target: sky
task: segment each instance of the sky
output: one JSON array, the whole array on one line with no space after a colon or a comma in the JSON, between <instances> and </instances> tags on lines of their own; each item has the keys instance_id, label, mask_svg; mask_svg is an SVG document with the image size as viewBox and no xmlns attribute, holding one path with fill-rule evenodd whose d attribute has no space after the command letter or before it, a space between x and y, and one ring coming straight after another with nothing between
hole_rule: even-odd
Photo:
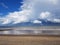
<instances>
[{"instance_id":1,"label":"sky","mask_svg":"<svg viewBox=\"0 0 60 45\"><path fill-rule=\"evenodd\" d=\"M21 0L0 0L0 12L1 16L7 15L9 12L19 11L19 9L22 4L23 3L19 3L23 1Z\"/></svg>"},{"instance_id":2,"label":"sky","mask_svg":"<svg viewBox=\"0 0 60 45\"><path fill-rule=\"evenodd\" d=\"M21 23L30 22L36 24L37 23L42 24L42 21L40 20L44 20L48 22L49 21L53 23L60 23L60 0L0 0L0 25L2 25L13 24L11 25ZM39 19L39 20L38 21L38 19Z\"/></svg>"}]
</instances>

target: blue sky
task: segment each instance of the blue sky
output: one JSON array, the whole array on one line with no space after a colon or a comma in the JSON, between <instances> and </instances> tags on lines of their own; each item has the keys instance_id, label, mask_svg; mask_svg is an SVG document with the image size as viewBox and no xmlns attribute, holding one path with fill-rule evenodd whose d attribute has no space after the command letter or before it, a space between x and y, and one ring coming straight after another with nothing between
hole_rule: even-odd
<instances>
[{"instance_id":1,"label":"blue sky","mask_svg":"<svg viewBox=\"0 0 60 45\"><path fill-rule=\"evenodd\" d=\"M1 16L3 16L10 12L19 11L19 9L22 4L22 2L21 4L22 0L0 0L0 12Z\"/></svg>"},{"instance_id":2,"label":"blue sky","mask_svg":"<svg viewBox=\"0 0 60 45\"><path fill-rule=\"evenodd\" d=\"M60 23L60 0L0 0L0 25L2 25L13 24L11 25L16 24L29 22L36 24L39 23L37 24L42 24L42 20L46 21L48 24L48 21L54 23Z\"/></svg>"}]
</instances>

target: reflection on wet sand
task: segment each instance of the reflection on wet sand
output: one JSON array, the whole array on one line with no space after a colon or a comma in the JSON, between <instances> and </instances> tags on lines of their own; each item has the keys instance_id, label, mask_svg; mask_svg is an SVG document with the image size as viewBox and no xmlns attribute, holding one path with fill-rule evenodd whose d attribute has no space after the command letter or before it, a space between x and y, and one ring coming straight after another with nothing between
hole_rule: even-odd
<instances>
[{"instance_id":1,"label":"reflection on wet sand","mask_svg":"<svg viewBox=\"0 0 60 45\"><path fill-rule=\"evenodd\" d=\"M0 34L6 34L9 35L7 34L12 35L60 35L60 26L41 26L39 27L18 27L6 28L0 28Z\"/></svg>"}]
</instances>

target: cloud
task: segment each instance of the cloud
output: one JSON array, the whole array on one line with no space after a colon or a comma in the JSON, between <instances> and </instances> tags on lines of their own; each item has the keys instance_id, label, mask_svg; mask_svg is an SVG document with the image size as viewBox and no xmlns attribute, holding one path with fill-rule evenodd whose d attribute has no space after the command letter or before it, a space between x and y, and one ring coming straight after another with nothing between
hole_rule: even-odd
<instances>
[{"instance_id":1,"label":"cloud","mask_svg":"<svg viewBox=\"0 0 60 45\"><path fill-rule=\"evenodd\" d=\"M58 4L58 0L50 0L48 1L54 4Z\"/></svg>"},{"instance_id":2,"label":"cloud","mask_svg":"<svg viewBox=\"0 0 60 45\"><path fill-rule=\"evenodd\" d=\"M55 22L60 23L60 19L54 19L53 22Z\"/></svg>"},{"instance_id":3,"label":"cloud","mask_svg":"<svg viewBox=\"0 0 60 45\"><path fill-rule=\"evenodd\" d=\"M17 24L17 23L28 22L34 20L33 22L35 23L41 23L42 22L35 19L38 19L39 18L39 19L49 20L50 19L50 20L53 19L52 21L54 22L56 22L56 19L58 19L58 17L60 18L59 15L60 13L58 13L58 15L57 15L57 10L59 12L60 9L60 5L59 5L60 3L59 3L60 1L59 0L33 0L31 1L31 0L23 0L23 5L22 6L21 5L19 9L23 9L19 11L10 12L9 14L2 18L1 18L2 21L0 21L0 22L2 22L2 23L0 23L0 24L9 24L12 23L12 24ZM3 6L8 8L6 5L2 3ZM56 13L56 14L55 13ZM54 19L55 19L55 20Z\"/></svg>"},{"instance_id":4,"label":"cloud","mask_svg":"<svg viewBox=\"0 0 60 45\"><path fill-rule=\"evenodd\" d=\"M28 22L29 20L30 14L28 14L32 12L29 10L24 10L22 11L10 13L4 18L2 20L2 24L8 24L13 22L13 24L15 24L23 22Z\"/></svg>"},{"instance_id":5,"label":"cloud","mask_svg":"<svg viewBox=\"0 0 60 45\"><path fill-rule=\"evenodd\" d=\"M40 17L39 15L40 19L46 19L52 14L49 12L44 12L40 13Z\"/></svg>"},{"instance_id":6,"label":"cloud","mask_svg":"<svg viewBox=\"0 0 60 45\"><path fill-rule=\"evenodd\" d=\"M31 23L36 23L37 24L42 23L42 21L36 20L35 20Z\"/></svg>"},{"instance_id":7,"label":"cloud","mask_svg":"<svg viewBox=\"0 0 60 45\"><path fill-rule=\"evenodd\" d=\"M3 19L2 22L2 24L7 24L11 22L9 19Z\"/></svg>"},{"instance_id":8,"label":"cloud","mask_svg":"<svg viewBox=\"0 0 60 45\"><path fill-rule=\"evenodd\" d=\"M4 8L8 8L8 6L3 3L0 3Z\"/></svg>"},{"instance_id":9,"label":"cloud","mask_svg":"<svg viewBox=\"0 0 60 45\"><path fill-rule=\"evenodd\" d=\"M42 19L53 22L54 23L60 23L60 19L55 17L54 14L53 14L49 12L43 12L41 13L39 18Z\"/></svg>"},{"instance_id":10,"label":"cloud","mask_svg":"<svg viewBox=\"0 0 60 45\"><path fill-rule=\"evenodd\" d=\"M55 23L60 23L60 19L49 19L47 20Z\"/></svg>"}]
</instances>

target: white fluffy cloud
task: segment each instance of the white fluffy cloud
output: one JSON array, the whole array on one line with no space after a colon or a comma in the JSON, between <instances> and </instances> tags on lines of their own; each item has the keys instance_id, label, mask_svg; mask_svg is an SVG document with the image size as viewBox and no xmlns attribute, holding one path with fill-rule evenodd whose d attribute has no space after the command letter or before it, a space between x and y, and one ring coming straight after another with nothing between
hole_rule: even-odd
<instances>
[{"instance_id":1,"label":"white fluffy cloud","mask_svg":"<svg viewBox=\"0 0 60 45\"><path fill-rule=\"evenodd\" d=\"M30 10L25 10L17 12L9 13L9 15L8 15L4 18L2 19L3 23L1 24L8 24L13 22L13 24L15 24L23 22L28 22L29 20L29 19L31 12Z\"/></svg>"},{"instance_id":2,"label":"white fluffy cloud","mask_svg":"<svg viewBox=\"0 0 60 45\"><path fill-rule=\"evenodd\" d=\"M35 20L31 23L37 23L35 24L41 23L42 23L42 22L38 20Z\"/></svg>"},{"instance_id":3,"label":"white fluffy cloud","mask_svg":"<svg viewBox=\"0 0 60 45\"><path fill-rule=\"evenodd\" d=\"M60 19L49 19L47 20L55 23L60 23Z\"/></svg>"},{"instance_id":4,"label":"white fluffy cloud","mask_svg":"<svg viewBox=\"0 0 60 45\"><path fill-rule=\"evenodd\" d=\"M59 23L60 23L60 19L55 19L52 21Z\"/></svg>"},{"instance_id":5,"label":"white fluffy cloud","mask_svg":"<svg viewBox=\"0 0 60 45\"><path fill-rule=\"evenodd\" d=\"M41 23L41 21L36 20L38 18L43 19L48 19L46 20L51 19L53 19L53 23L54 21L55 23L57 18L59 18L53 13L58 13L55 11L60 9L59 3L60 5L59 1L60 2L59 0L24 0L23 3L23 4L20 9L23 9L20 11L15 11L11 13L11 11L9 14L2 18L0 18L0 24L8 24L10 23L15 24L19 23L26 22L33 20L35 20L35 21L32 22L37 23ZM58 10L58 12L59 12L59 11ZM54 15L53 16L53 14L54 14ZM59 16L59 15L58 14L58 16ZM55 18L53 18L53 17L54 17ZM57 20L57 22L58 22L58 21ZM1 22L2 22L3 23L1 23Z\"/></svg>"},{"instance_id":6,"label":"white fluffy cloud","mask_svg":"<svg viewBox=\"0 0 60 45\"><path fill-rule=\"evenodd\" d=\"M44 12L40 13L40 17L39 15L40 19L46 19L52 14L49 12Z\"/></svg>"}]
</instances>

